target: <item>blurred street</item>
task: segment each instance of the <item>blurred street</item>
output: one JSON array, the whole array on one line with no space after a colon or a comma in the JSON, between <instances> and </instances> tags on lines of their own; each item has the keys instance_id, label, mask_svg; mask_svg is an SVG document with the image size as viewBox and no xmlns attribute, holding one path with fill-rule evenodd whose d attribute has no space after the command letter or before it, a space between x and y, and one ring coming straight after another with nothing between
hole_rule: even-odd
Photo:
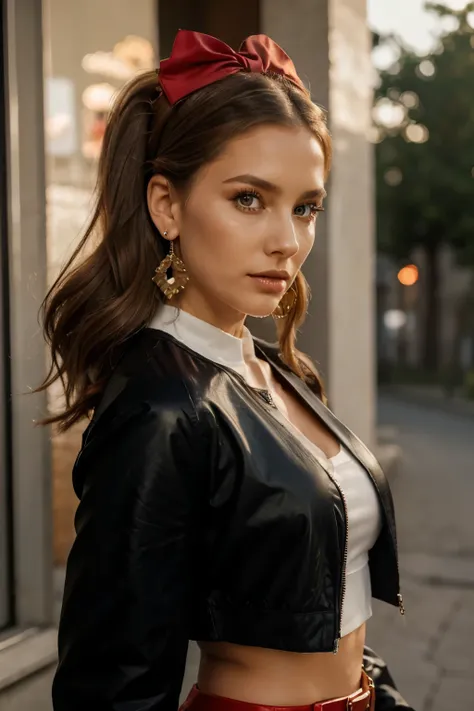
<instances>
[{"instance_id":1,"label":"blurred street","mask_svg":"<svg viewBox=\"0 0 474 711\"><path fill-rule=\"evenodd\" d=\"M368 642L385 658L403 694L417 711L443 711L474 708L473 650L474 622L474 471L474 419L404 402L384 396L379 402L379 423L396 427L398 441L403 451L403 463L392 485L397 512L402 582L406 612L405 621L386 605L375 603L375 615L369 626Z\"/></svg>"},{"instance_id":2,"label":"blurred street","mask_svg":"<svg viewBox=\"0 0 474 711\"><path fill-rule=\"evenodd\" d=\"M437 409L408 404L384 396L379 402L379 423L396 428L398 441L403 451L403 461L392 483L397 513L402 581L406 615L402 619L396 609L374 601L374 616L369 625L368 641L385 659L402 693L417 711L451 711L474 708L473 650L474 624L474 471L474 419L443 412ZM199 655L197 647L192 643L189 650L188 663L182 694L183 700L196 677Z\"/></svg>"}]
</instances>

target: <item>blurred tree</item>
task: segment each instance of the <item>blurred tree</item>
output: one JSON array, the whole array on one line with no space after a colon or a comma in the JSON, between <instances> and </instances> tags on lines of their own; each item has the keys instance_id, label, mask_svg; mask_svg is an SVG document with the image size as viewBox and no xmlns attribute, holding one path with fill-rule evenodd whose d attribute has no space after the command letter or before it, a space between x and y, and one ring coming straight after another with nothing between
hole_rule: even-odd
<instances>
[{"instance_id":1,"label":"blurred tree","mask_svg":"<svg viewBox=\"0 0 474 711\"><path fill-rule=\"evenodd\" d=\"M421 246L424 250L427 264L425 278L427 301L424 343L424 366L432 371L438 368L439 248L447 243L455 249L460 262L474 264L474 1L462 11L454 11L440 4L426 3L427 7L437 14L447 31L440 39L438 47L428 56L422 57L404 47L397 38L374 36L374 45L387 43L396 49L399 56L394 65L381 73L374 106L377 184L377 228L379 249L401 260L408 259L413 248Z\"/></svg>"}]
</instances>

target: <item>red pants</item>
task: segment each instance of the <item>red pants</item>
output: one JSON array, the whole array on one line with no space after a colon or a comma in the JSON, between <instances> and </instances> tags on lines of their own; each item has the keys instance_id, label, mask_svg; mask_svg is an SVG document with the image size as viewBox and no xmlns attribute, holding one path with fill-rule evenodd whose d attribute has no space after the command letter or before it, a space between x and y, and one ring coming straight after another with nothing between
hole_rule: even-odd
<instances>
[{"instance_id":1,"label":"red pants","mask_svg":"<svg viewBox=\"0 0 474 711\"><path fill-rule=\"evenodd\" d=\"M373 711L375 703L375 692L372 680L363 670L361 680L361 686L359 690L350 696L302 706L286 706L280 707L241 701L221 696L204 693L194 684L186 700L181 706L179 711Z\"/></svg>"}]
</instances>

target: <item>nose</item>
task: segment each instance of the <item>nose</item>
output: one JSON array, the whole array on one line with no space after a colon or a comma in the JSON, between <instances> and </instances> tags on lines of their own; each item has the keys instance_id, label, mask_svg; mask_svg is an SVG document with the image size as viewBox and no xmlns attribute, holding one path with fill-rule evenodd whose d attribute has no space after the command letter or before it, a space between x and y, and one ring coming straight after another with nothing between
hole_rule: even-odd
<instances>
[{"instance_id":1,"label":"nose","mask_svg":"<svg viewBox=\"0 0 474 711\"><path fill-rule=\"evenodd\" d=\"M279 254L286 258L290 258L298 252L299 248L299 243L293 219L280 219L270 226L269 234L266 243L266 253L270 255L273 254Z\"/></svg>"}]
</instances>

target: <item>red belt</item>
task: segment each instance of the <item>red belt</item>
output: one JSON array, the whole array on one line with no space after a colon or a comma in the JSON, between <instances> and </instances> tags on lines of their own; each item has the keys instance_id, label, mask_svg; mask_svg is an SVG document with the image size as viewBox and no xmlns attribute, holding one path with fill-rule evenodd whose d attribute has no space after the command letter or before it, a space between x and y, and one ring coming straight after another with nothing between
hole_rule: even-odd
<instances>
[{"instance_id":1,"label":"red belt","mask_svg":"<svg viewBox=\"0 0 474 711\"><path fill-rule=\"evenodd\" d=\"M361 681L361 688L349 696L301 706L273 706L241 701L203 692L194 684L184 703L180 706L180 711L374 711L375 703L375 691L372 679L363 670Z\"/></svg>"}]
</instances>

